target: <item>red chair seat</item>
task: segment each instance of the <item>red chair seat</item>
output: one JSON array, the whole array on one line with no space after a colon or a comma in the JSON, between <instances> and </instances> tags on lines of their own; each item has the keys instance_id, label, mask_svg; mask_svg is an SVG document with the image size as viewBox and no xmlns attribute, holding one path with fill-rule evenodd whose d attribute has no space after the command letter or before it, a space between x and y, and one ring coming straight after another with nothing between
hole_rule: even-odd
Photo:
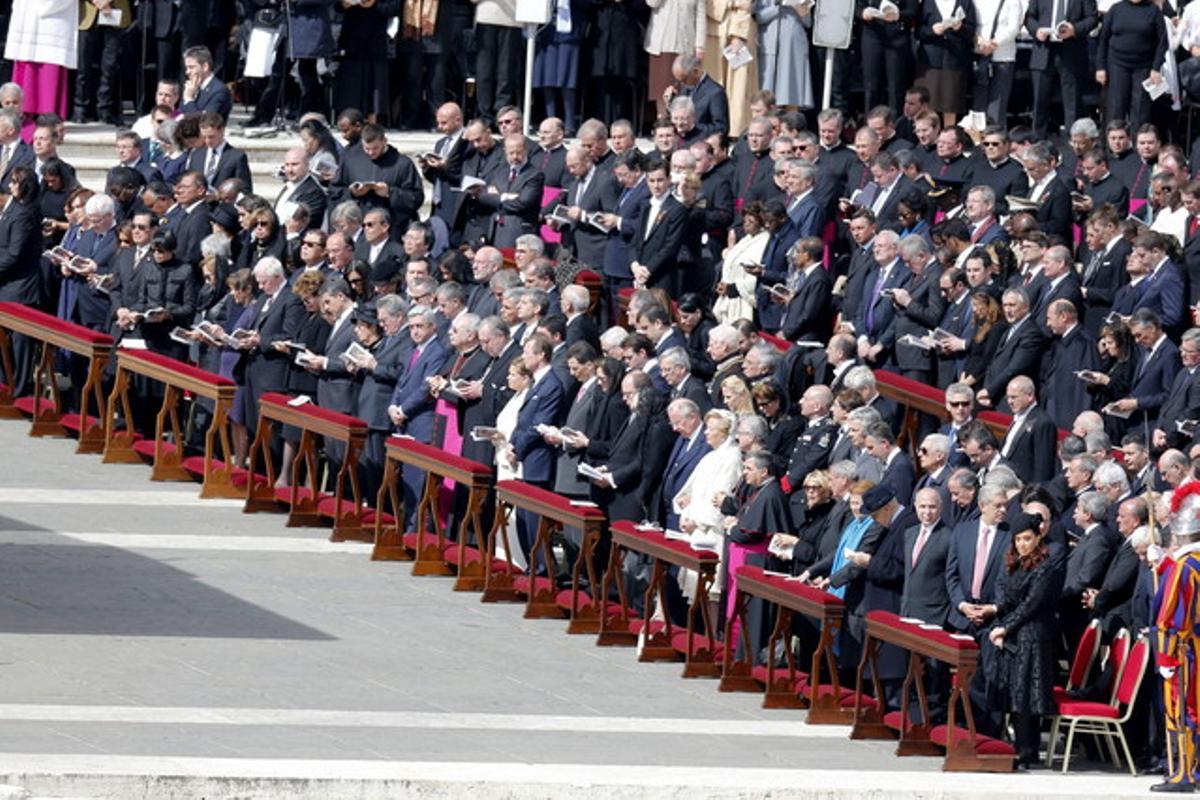
<instances>
[{"instance_id":1,"label":"red chair seat","mask_svg":"<svg viewBox=\"0 0 1200 800\"><path fill-rule=\"evenodd\" d=\"M839 706L843 708L852 708L855 704L856 693L853 689L841 685L838 701ZM797 682L798 693L807 699L812 700L812 688L807 675ZM818 697L826 697L832 695L833 687L829 684L819 684L818 689ZM862 695L862 704L868 704L876 702L873 697Z\"/></svg>"},{"instance_id":2,"label":"red chair seat","mask_svg":"<svg viewBox=\"0 0 1200 800\"><path fill-rule=\"evenodd\" d=\"M481 553L477 548L469 546L464 547L463 563L459 564L457 560L457 543L450 543L443 550L443 557L446 562L460 568L477 563L481 560ZM523 572L520 568L514 565L510 566L504 559L494 558L492 562L492 573L504 573L519 574Z\"/></svg>"},{"instance_id":3,"label":"red chair seat","mask_svg":"<svg viewBox=\"0 0 1200 800\"><path fill-rule=\"evenodd\" d=\"M693 655L703 652L710 652L713 659L720 658L723 654L723 643L710 640L708 636L694 633L690 636ZM685 630L674 633L671 639L671 645L678 653L686 655L688 651L689 641L689 634Z\"/></svg>"},{"instance_id":4,"label":"red chair seat","mask_svg":"<svg viewBox=\"0 0 1200 800\"><path fill-rule=\"evenodd\" d=\"M319 500L318 505L318 512L323 516L331 518L335 516L336 497L328 496ZM344 500L342 506L343 513L350 512L354 509L354 504L352 500Z\"/></svg>"},{"instance_id":5,"label":"red chair seat","mask_svg":"<svg viewBox=\"0 0 1200 800\"><path fill-rule=\"evenodd\" d=\"M291 502L291 487L279 487L274 490L275 499L279 502L287 504ZM307 487L300 487L298 491L298 500L303 501L311 499L313 495L312 490ZM329 496L322 493L317 493L317 500L318 504L323 500Z\"/></svg>"},{"instance_id":6,"label":"red chair seat","mask_svg":"<svg viewBox=\"0 0 1200 800\"><path fill-rule=\"evenodd\" d=\"M1066 702L1058 702L1058 714L1066 716L1084 716L1117 719L1119 715L1117 708L1107 703L1087 701L1076 701L1070 700Z\"/></svg>"},{"instance_id":7,"label":"red chair seat","mask_svg":"<svg viewBox=\"0 0 1200 800\"><path fill-rule=\"evenodd\" d=\"M35 398L31 395L15 398L13 401L13 406L23 413L32 416L34 412L34 402Z\"/></svg>"},{"instance_id":8,"label":"red chair seat","mask_svg":"<svg viewBox=\"0 0 1200 800\"><path fill-rule=\"evenodd\" d=\"M974 748L977 755L1016 756L1016 751L1011 745L998 739L977 734ZM947 739L948 725L938 725L930 729L930 740L943 747L947 747ZM955 743L965 740L969 734L968 730L956 726L954 737Z\"/></svg>"},{"instance_id":9,"label":"red chair seat","mask_svg":"<svg viewBox=\"0 0 1200 800\"><path fill-rule=\"evenodd\" d=\"M766 686L768 683L768 669L766 665L759 665L752 667L751 677L758 681ZM788 672L786 667L776 667L774 674L777 681L786 680ZM801 681L807 680L807 674L798 670L795 674L795 681L792 689L795 690L799 687Z\"/></svg>"},{"instance_id":10,"label":"red chair seat","mask_svg":"<svg viewBox=\"0 0 1200 800\"><path fill-rule=\"evenodd\" d=\"M567 589L558 592L555 598L557 606L565 610L570 611L572 607L572 595L571 590ZM581 592L577 598L578 606L579 610L590 610L594 604L589 594ZM609 601L606 605L606 613L610 616L618 616L622 609L621 604Z\"/></svg>"},{"instance_id":11,"label":"red chair seat","mask_svg":"<svg viewBox=\"0 0 1200 800\"><path fill-rule=\"evenodd\" d=\"M637 635L641 635L644 625L644 618L639 617L630 621L628 628L630 633ZM649 635L652 636L661 633L665 627L665 623L659 620L654 620L650 622L649 631Z\"/></svg>"},{"instance_id":12,"label":"red chair seat","mask_svg":"<svg viewBox=\"0 0 1200 800\"><path fill-rule=\"evenodd\" d=\"M372 508L364 508L361 513L363 524L368 525L373 525L376 521L377 517L381 516L381 520L384 525L393 525L395 521L394 515L384 512L381 514Z\"/></svg>"},{"instance_id":13,"label":"red chair seat","mask_svg":"<svg viewBox=\"0 0 1200 800\"><path fill-rule=\"evenodd\" d=\"M523 594L529 594L531 590L531 581L530 576L522 574L513 579L513 587L516 592ZM554 584L550 578L542 576L533 578L532 583L534 593L541 593L553 590Z\"/></svg>"},{"instance_id":14,"label":"red chair seat","mask_svg":"<svg viewBox=\"0 0 1200 800\"><path fill-rule=\"evenodd\" d=\"M401 540L403 545L406 549L416 551L418 547L418 535L416 532L404 533ZM425 546L436 545L438 541L438 537L431 532L427 532L424 537L424 542ZM330 507L332 510L332 502Z\"/></svg>"},{"instance_id":15,"label":"red chair seat","mask_svg":"<svg viewBox=\"0 0 1200 800\"><path fill-rule=\"evenodd\" d=\"M889 728L898 732L903 730L903 725L902 712L898 710L885 713L883 717L883 723Z\"/></svg>"},{"instance_id":16,"label":"red chair seat","mask_svg":"<svg viewBox=\"0 0 1200 800\"><path fill-rule=\"evenodd\" d=\"M153 440L144 439L134 442L133 447L134 451L147 458L154 458L156 442ZM167 442L163 442L162 445L164 454L174 452L175 448L174 444Z\"/></svg>"},{"instance_id":17,"label":"red chair seat","mask_svg":"<svg viewBox=\"0 0 1200 800\"><path fill-rule=\"evenodd\" d=\"M64 428L79 433L84 426L81 423L81 419L78 413L63 414L60 421ZM90 415L87 418L87 427L92 427L100 425L102 421L98 418Z\"/></svg>"}]
</instances>

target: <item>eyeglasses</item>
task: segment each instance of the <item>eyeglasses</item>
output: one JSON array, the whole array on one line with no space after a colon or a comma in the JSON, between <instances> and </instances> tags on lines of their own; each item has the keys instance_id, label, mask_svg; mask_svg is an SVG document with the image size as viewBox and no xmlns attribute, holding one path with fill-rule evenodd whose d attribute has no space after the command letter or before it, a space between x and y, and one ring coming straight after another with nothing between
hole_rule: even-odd
<instances>
[{"instance_id":1,"label":"eyeglasses","mask_svg":"<svg viewBox=\"0 0 1200 800\"><path fill-rule=\"evenodd\" d=\"M271 223L266 220L262 220L255 222L254 227L257 228L265 228L270 227Z\"/></svg>"},{"instance_id":2,"label":"eyeglasses","mask_svg":"<svg viewBox=\"0 0 1200 800\"><path fill-rule=\"evenodd\" d=\"M951 407L967 407L971 405L973 401L966 400L968 401L947 401L947 405Z\"/></svg>"},{"instance_id":3,"label":"eyeglasses","mask_svg":"<svg viewBox=\"0 0 1200 800\"><path fill-rule=\"evenodd\" d=\"M363 227L370 228L376 227L381 225L381 223L376 221L367 221L363 223Z\"/></svg>"},{"instance_id":4,"label":"eyeglasses","mask_svg":"<svg viewBox=\"0 0 1200 800\"><path fill-rule=\"evenodd\" d=\"M818 485L804 485L803 488L806 491L819 491L822 487Z\"/></svg>"},{"instance_id":5,"label":"eyeglasses","mask_svg":"<svg viewBox=\"0 0 1200 800\"><path fill-rule=\"evenodd\" d=\"M302 241L302 246L320 247L322 244L321 242L313 241Z\"/></svg>"},{"instance_id":6,"label":"eyeglasses","mask_svg":"<svg viewBox=\"0 0 1200 800\"><path fill-rule=\"evenodd\" d=\"M917 451L917 454L921 456L927 455L928 453L927 449L923 447L919 447Z\"/></svg>"},{"instance_id":7,"label":"eyeglasses","mask_svg":"<svg viewBox=\"0 0 1200 800\"><path fill-rule=\"evenodd\" d=\"M984 140L981 144L985 147L999 147L1003 145L1003 142L989 141Z\"/></svg>"},{"instance_id":8,"label":"eyeglasses","mask_svg":"<svg viewBox=\"0 0 1200 800\"><path fill-rule=\"evenodd\" d=\"M134 223L130 226L134 230L151 230L151 225L144 223Z\"/></svg>"}]
</instances>

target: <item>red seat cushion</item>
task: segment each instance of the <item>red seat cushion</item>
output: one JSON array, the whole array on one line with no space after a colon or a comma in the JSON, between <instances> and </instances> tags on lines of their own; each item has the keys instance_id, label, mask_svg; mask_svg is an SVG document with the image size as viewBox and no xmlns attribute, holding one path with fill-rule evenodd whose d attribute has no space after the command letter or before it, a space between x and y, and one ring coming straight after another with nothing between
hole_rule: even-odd
<instances>
[{"instance_id":1,"label":"red seat cushion","mask_svg":"<svg viewBox=\"0 0 1200 800\"><path fill-rule=\"evenodd\" d=\"M336 497L331 496L326 496L319 500L318 505L318 511L321 515L332 518L335 514ZM349 513L354 511L354 504L352 500L344 500L342 504L342 513ZM362 508L360 504L359 509L361 513Z\"/></svg>"},{"instance_id":2,"label":"red seat cushion","mask_svg":"<svg viewBox=\"0 0 1200 800\"><path fill-rule=\"evenodd\" d=\"M1119 716L1117 708L1105 703L1100 702L1067 700L1067 702L1058 702L1058 714L1066 716L1085 716L1115 719Z\"/></svg>"},{"instance_id":3,"label":"red seat cushion","mask_svg":"<svg viewBox=\"0 0 1200 800\"><path fill-rule=\"evenodd\" d=\"M415 551L418 547L418 534L414 532L402 534L402 545L407 549ZM439 540L437 536L431 532L427 532L424 537L424 545L428 547L437 545Z\"/></svg>"},{"instance_id":4,"label":"red seat cushion","mask_svg":"<svg viewBox=\"0 0 1200 800\"><path fill-rule=\"evenodd\" d=\"M709 652L714 659L720 658L723 654L723 643L710 640L708 636L692 633L691 638L691 644L693 656L703 652ZM686 655L688 651L689 635L684 629L673 634L671 638L671 645L678 653Z\"/></svg>"},{"instance_id":5,"label":"red seat cushion","mask_svg":"<svg viewBox=\"0 0 1200 800\"><path fill-rule=\"evenodd\" d=\"M1015 756L1017 751L1009 744L1000 740L977 734L974 748L977 755ZM938 725L930 729L930 739L943 747L947 747L947 739L948 725ZM965 740L969 734L968 730L956 726L954 738L955 743Z\"/></svg>"},{"instance_id":6,"label":"red seat cushion","mask_svg":"<svg viewBox=\"0 0 1200 800\"><path fill-rule=\"evenodd\" d=\"M202 383L206 383L215 386L236 386L235 381L158 353L147 350L121 350L121 358L126 361L139 361L168 369Z\"/></svg>"},{"instance_id":7,"label":"red seat cushion","mask_svg":"<svg viewBox=\"0 0 1200 800\"><path fill-rule=\"evenodd\" d=\"M533 579L533 589L534 593L539 593L550 591L555 587L550 578L540 576ZM529 594L531 584L529 575L518 575L513 582L513 589L519 593Z\"/></svg>"},{"instance_id":8,"label":"red seat cushion","mask_svg":"<svg viewBox=\"0 0 1200 800\"><path fill-rule=\"evenodd\" d=\"M856 694L852 688L840 687L839 705L844 708L854 707ZM797 687L799 694L812 701L812 688L806 676L797 682ZM820 684L818 688L818 697L824 697L829 696L834 688L829 684ZM863 694L862 702L866 704L875 703L874 698Z\"/></svg>"},{"instance_id":9,"label":"red seat cushion","mask_svg":"<svg viewBox=\"0 0 1200 800\"><path fill-rule=\"evenodd\" d=\"M383 525L391 525L395 523L395 519L393 515L385 512L381 514L374 509L369 507L363 509L361 515L363 524L373 525L376 521L377 517L381 516Z\"/></svg>"},{"instance_id":10,"label":"red seat cushion","mask_svg":"<svg viewBox=\"0 0 1200 800\"><path fill-rule=\"evenodd\" d=\"M751 668L751 677L765 685L768 683L768 669L766 665L757 665ZM775 667L774 676L777 682L786 681L788 672L786 667ZM807 680L807 674L798 670L795 674L795 681L792 688L793 692L797 690L801 681Z\"/></svg>"},{"instance_id":11,"label":"red seat cushion","mask_svg":"<svg viewBox=\"0 0 1200 800\"><path fill-rule=\"evenodd\" d=\"M555 598L556 604L561 608L565 610L570 611L572 607L572 592L568 589L558 591ZM592 609L593 604L591 596L585 592L580 592L577 597L577 606L580 611ZM619 616L622 609L621 604L609 601L606 605L606 613L610 616Z\"/></svg>"},{"instance_id":12,"label":"red seat cushion","mask_svg":"<svg viewBox=\"0 0 1200 800\"><path fill-rule=\"evenodd\" d=\"M111 345L115 342L112 337L106 334L97 332L78 324L62 320L54 316L30 307L13 302L2 302L0 306L0 312L11 315L70 336L91 344L106 345Z\"/></svg>"},{"instance_id":13,"label":"red seat cushion","mask_svg":"<svg viewBox=\"0 0 1200 800\"><path fill-rule=\"evenodd\" d=\"M903 728L902 712L897 710L885 713L883 717L883 722L887 727L900 732Z\"/></svg>"},{"instance_id":14,"label":"red seat cushion","mask_svg":"<svg viewBox=\"0 0 1200 800\"><path fill-rule=\"evenodd\" d=\"M34 411L34 403L35 399L33 395L29 395L13 399L13 406L23 413L29 415L33 415Z\"/></svg>"},{"instance_id":15,"label":"red seat cushion","mask_svg":"<svg viewBox=\"0 0 1200 800\"><path fill-rule=\"evenodd\" d=\"M640 617L636 619L631 620L628 627L631 634L641 635L645 623L644 618ZM650 622L649 631L649 635L653 636L662 632L666 626L661 620L654 620Z\"/></svg>"},{"instance_id":16,"label":"red seat cushion","mask_svg":"<svg viewBox=\"0 0 1200 800\"><path fill-rule=\"evenodd\" d=\"M148 458L154 458L156 441L148 439L144 439L138 441L133 444L134 451ZM174 452L175 448L174 444L167 442L163 442L162 445L164 454Z\"/></svg>"},{"instance_id":17,"label":"red seat cushion","mask_svg":"<svg viewBox=\"0 0 1200 800\"><path fill-rule=\"evenodd\" d=\"M62 415L60 421L64 428L78 433L84 427L81 423L81 419L79 413L70 413ZM100 420L96 417L89 415L87 418L87 427L94 427L102 424Z\"/></svg>"},{"instance_id":18,"label":"red seat cushion","mask_svg":"<svg viewBox=\"0 0 1200 800\"><path fill-rule=\"evenodd\" d=\"M291 503L291 487L279 487L274 489L274 496L277 501L283 503ZM305 501L311 499L313 495L312 490L307 487L299 487L297 501ZM322 493L317 493L317 500L318 504L324 499L330 496Z\"/></svg>"}]
</instances>

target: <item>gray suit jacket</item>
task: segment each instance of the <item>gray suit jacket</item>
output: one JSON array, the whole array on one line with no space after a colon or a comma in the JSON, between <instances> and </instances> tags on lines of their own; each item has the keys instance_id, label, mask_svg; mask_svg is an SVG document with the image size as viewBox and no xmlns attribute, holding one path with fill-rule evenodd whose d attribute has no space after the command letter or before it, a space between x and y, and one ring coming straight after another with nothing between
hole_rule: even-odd
<instances>
[{"instance_id":1,"label":"gray suit jacket","mask_svg":"<svg viewBox=\"0 0 1200 800\"><path fill-rule=\"evenodd\" d=\"M591 483L577 474L577 468L585 451L564 450L558 457L554 489L556 493L580 497L588 497ZM592 417L602 411L605 398L598 382L593 382L580 399L572 404L567 414L564 426L580 431L586 430Z\"/></svg>"},{"instance_id":2,"label":"gray suit jacket","mask_svg":"<svg viewBox=\"0 0 1200 800\"><path fill-rule=\"evenodd\" d=\"M952 537L952 529L940 522L934 528L919 554L916 565L913 564L913 552L920 530L920 525L914 526L904 531L904 586L901 599L901 615L920 619L931 624L943 625L947 618L950 602L945 580L946 561Z\"/></svg>"},{"instance_id":3,"label":"gray suit jacket","mask_svg":"<svg viewBox=\"0 0 1200 800\"><path fill-rule=\"evenodd\" d=\"M361 383L346 368L341 356L355 340L354 325L350 319L346 319L327 343L324 355L327 359L327 367L320 374L318 380L317 403L323 408L341 413L353 415L357 410L357 398Z\"/></svg>"}]
</instances>

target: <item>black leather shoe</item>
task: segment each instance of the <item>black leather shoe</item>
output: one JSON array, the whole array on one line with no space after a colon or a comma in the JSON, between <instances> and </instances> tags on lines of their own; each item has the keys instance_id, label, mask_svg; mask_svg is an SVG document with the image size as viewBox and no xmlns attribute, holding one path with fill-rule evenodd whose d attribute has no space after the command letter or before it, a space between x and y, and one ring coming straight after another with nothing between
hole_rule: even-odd
<instances>
[{"instance_id":1,"label":"black leather shoe","mask_svg":"<svg viewBox=\"0 0 1200 800\"><path fill-rule=\"evenodd\" d=\"M1178 782L1174 783L1165 780L1164 782L1150 786L1150 790L1154 792L1175 793L1195 793L1195 785L1191 783Z\"/></svg>"}]
</instances>

